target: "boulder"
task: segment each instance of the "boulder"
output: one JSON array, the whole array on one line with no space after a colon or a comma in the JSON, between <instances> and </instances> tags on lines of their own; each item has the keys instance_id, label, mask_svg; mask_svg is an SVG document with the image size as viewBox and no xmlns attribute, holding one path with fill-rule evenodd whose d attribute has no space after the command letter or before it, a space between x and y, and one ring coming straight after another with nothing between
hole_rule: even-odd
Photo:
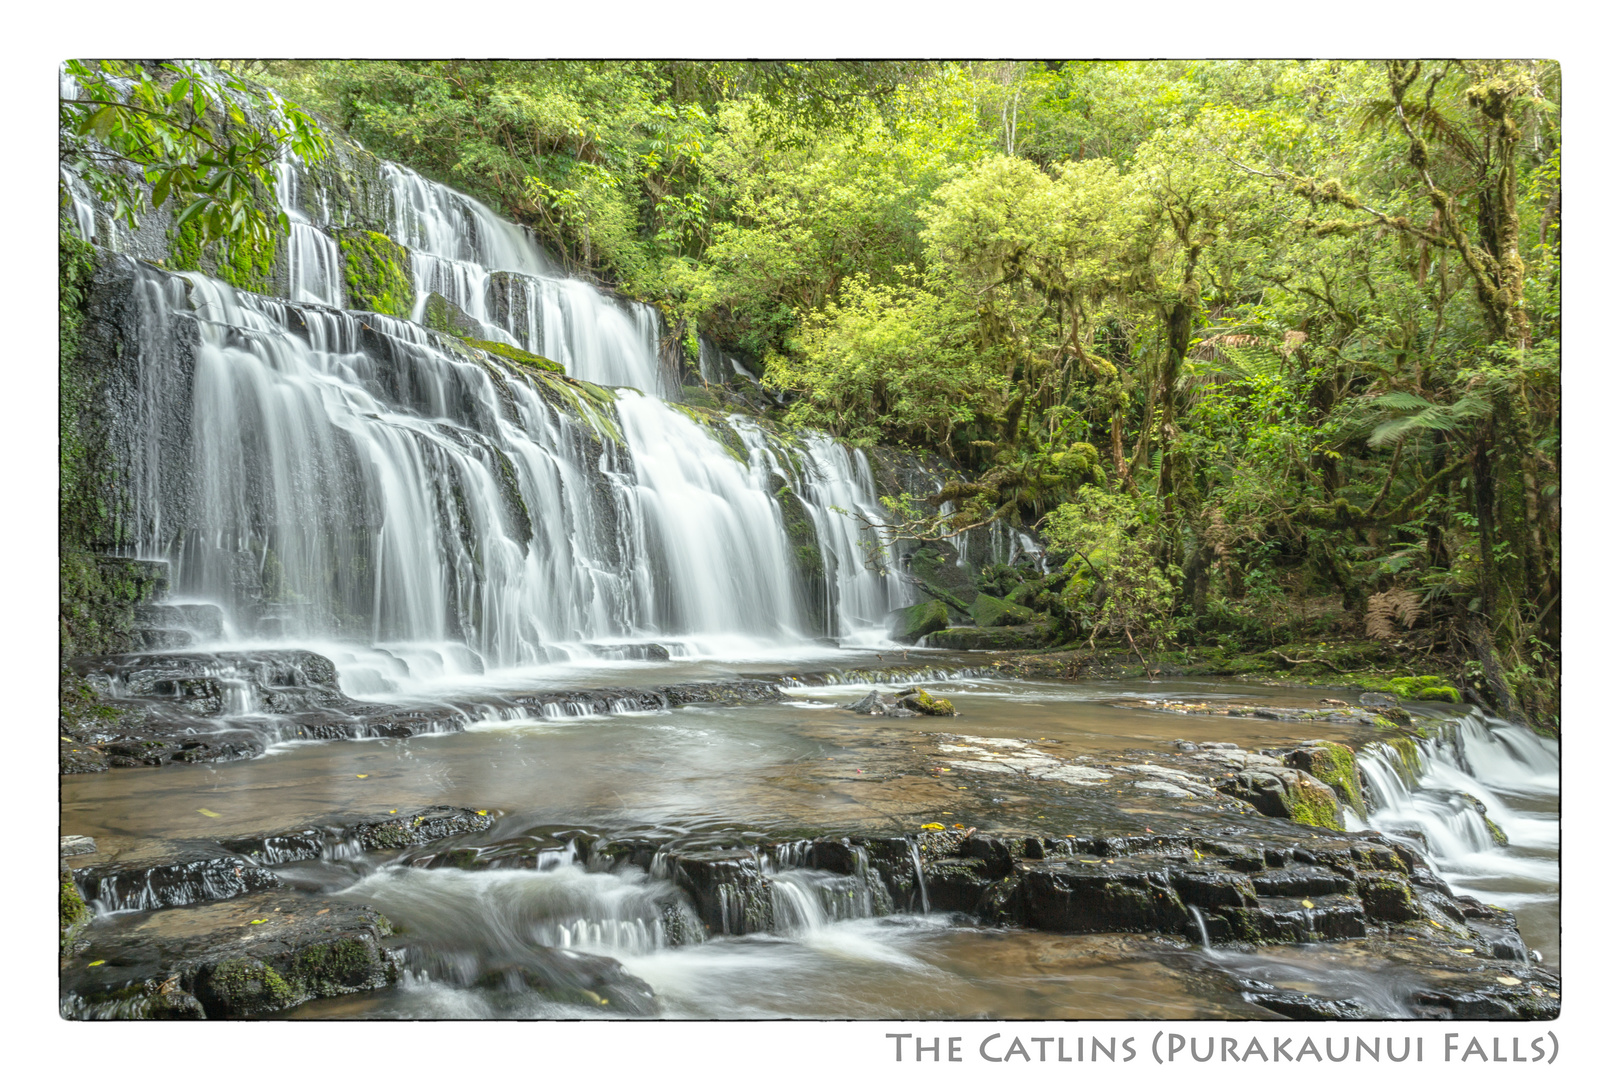
<instances>
[{"instance_id":1,"label":"boulder","mask_svg":"<svg viewBox=\"0 0 1620 1080\"><path fill-rule=\"evenodd\" d=\"M971 606L971 613L976 625L981 628L1021 625L1030 623L1035 617L1035 612L1023 605L996 598L986 593L981 593L974 600Z\"/></svg>"},{"instance_id":2,"label":"boulder","mask_svg":"<svg viewBox=\"0 0 1620 1080\"><path fill-rule=\"evenodd\" d=\"M914 644L924 636L944 629L948 626L950 613L945 603L935 598L898 611L893 620L892 632L895 639L906 644Z\"/></svg>"},{"instance_id":3,"label":"boulder","mask_svg":"<svg viewBox=\"0 0 1620 1080\"><path fill-rule=\"evenodd\" d=\"M61 983L65 1015L145 1017L167 1016L246 1017L278 1012L307 1000L382 988L399 979L399 963L384 943L393 931L387 920L371 909L320 897L274 892L96 922L84 931L74 956L63 961Z\"/></svg>"},{"instance_id":4,"label":"boulder","mask_svg":"<svg viewBox=\"0 0 1620 1080\"><path fill-rule=\"evenodd\" d=\"M1332 788L1304 771L1280 766L1253 766L1246 768L1235 776L1221 780L1217 786L1221 792L1248 802L1266 816L1289 818L1298 822L1342 831L1343 825L1337 800Z\"/></svg>"}]
</instances>

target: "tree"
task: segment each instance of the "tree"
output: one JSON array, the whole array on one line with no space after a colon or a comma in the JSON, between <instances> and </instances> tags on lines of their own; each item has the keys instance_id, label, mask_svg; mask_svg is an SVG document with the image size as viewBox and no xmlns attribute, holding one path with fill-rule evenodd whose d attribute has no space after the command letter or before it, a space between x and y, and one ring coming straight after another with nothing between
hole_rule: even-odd
<instances>
[{"instance_id":1,"label":"tree","mask_svg":"<svg viewBox=\"0 0 1620 1080\"><path fill-rule=\"evenodd\" d=\"M69 60L64 66L64 96L60 99L62 202L70 202L69 179L76 176L112 207L113 214L133 227L144 200L156 209L171 201L178 206L175 228L195 230L203 244L262 246L288 227L284 212L267 210L265 194L274 188L276 165L290 154L313 164L327 153L327 140L307 113L231 72L200 63L175 62L147 65L118 61Z\"/></svg>"}]
</instances>

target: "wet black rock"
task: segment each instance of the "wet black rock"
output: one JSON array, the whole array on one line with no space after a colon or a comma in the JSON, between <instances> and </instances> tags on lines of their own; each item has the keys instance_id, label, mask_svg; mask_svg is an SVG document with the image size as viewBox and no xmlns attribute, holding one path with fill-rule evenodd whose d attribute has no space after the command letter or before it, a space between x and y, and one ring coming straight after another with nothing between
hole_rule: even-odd
<instances>
[{"instance_id":1,"label":"wet black rock","mask_svg":"<svg viewBox=\"0 0 1620 1080\"><path fill-rule=\"evenodd\" d=\"M101 911L154 910L227 899L281 886L281 882L273 873L233 855L200 855L149 860L143 863L109 863L75 870L75 879L88 902Z\"/></svg>"},{"instance_id":2,"label":"wet black rock","mask_svg":"<svg viewBox=\"0 0 1620 1080\"><path fill-rule=\"evenodd\" d=\"M79 952L63 961L61 983L64 1016L76 1017L147 1017L205 1016L216 1019L272 1014L307 1000L382 988L397 980L400 966L385 942L392 932L387 920L371 909L322 898L275 892L97 922L83 932Z\"/></svg>"},{"instance_id":3,"label":"wet black rock","mask_svg":"<svg viewBox=\"0 0 1620 1080\"><path fill-rule=\"evenodd\" d=\"M699 917L711 935L754 933L774 929L774 920L770 880L766 875L758 855L752 849L726 849L714 851L687 851L675 853L670 860L671 876L692 898Z\"/></svg>"},{"instance_id":4,"label":"wet black rock","mask_svg":"<svg viewBox=\"0 0 1620 1080\"><path fill-rule=\"evenodd\" d=\"M372 851L413 847L457 836L482 832L490 827L494 819L486 812L471 808L439 805L412 810L380 814L346 822L320 824L276 834L232 838L220 841L222 848L266 865L305 860L348 851Z\"/></svg>"},{"instance_id":5,"label":"wet black rock","mask_svg":"<svg viewBox=\"0 0 1620 1080\"><path fill-rule=\"evenodd\" d=\"M1180 933L1190 920L1190 915L1171 884L1168 872L1107 864L1096 860L1066 860L1024 870L1013 902L1022 913L1021 922L1036 929L1092 933L1170 931Z\"/></svg>"}]
</instances>

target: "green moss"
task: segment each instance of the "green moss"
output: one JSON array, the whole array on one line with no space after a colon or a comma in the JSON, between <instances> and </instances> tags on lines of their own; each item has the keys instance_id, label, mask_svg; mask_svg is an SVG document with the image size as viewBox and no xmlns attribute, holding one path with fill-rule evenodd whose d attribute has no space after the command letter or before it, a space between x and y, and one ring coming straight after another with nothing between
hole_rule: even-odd
<instances>
[{"instance_id":1,"label":"green moss","mask_svg":"<svg viewBox=\"0 0 1620 1080\"><path fill-rule=\"evenodd\" d=\"M682 388L682 398L684 403L690 406L711 409L721 409L721 403L714 393L706 387L698 387L688 386Z\"/></svg>"},{"instance_id":2,"label":"green moss","mask_svg":"<svg viewBox=\"0 0 1620 1080\"><path fill-rule=\"evenodd\" d=\"M316 996L329 996L347 992L370 983L373 979L376 958L363 940L342 939L334 942L313 944L301 951L294 961L293 977L307 992Z\"/></svg>"},{"instance_id":3,"label":"green moss","mask_svg":"<svg viewBox=\"0 0 1620 1080\"><path fill-rule=\"evenodd\" d=\"M1425 676L1398 677L1388 680L1390 690L1402 697L1414 700L1444 701L1454 704L1461 704L1461 696L1457 688L1447 683L1437 676L1427 675Z\"/></svg>"},{"instance_id":4,"label":"green moss","mask_svg":"<svg viewBox=\"0 0 1620 1080\"><path fill-rule=\"evenodd\" d=\"M1030 622L1036 615L1032 610L1019 604L999 599L987 593L980 593L971 604L971 611L977 625L982 628L1024 624Z\"/></svg>"},{"instance_id":5,"label":"green moss","mask_svg":"<svg viewBox=\"0 0 1620 1080\"><path fill-rule=\"evenodd\" d=\"M1290 818L1302 824L1343 831L1338 804L1332 793L1310 785L1302 784L1289 805Z\"/></svg>"},{"instance_id":6,"label":"green moss","mask_svg":"<svg viewBox=\"0 0 1620 1080\"><path fill-rule=\"evenodd\" d=\"M356 308L409 319L414 306L415 295L408 251L385 235L365 230L354 229L341 231L337 236L344 258L345 282L350 304Z\"/></svg>"},{"instance_id":7,"label":"green moss","mask_svg":"<svg viewBox=\"0 0 1620 1080\"><path fill-rule=\"evenodd\" d=\"M62 553L59 562L59 642L62 658L128 651L133 645L132 633L136 606L151 600L161 588L162 576L153 564L124 559L99 557L71 551Z\"/></svg>"},{"instance_id":8,"label":"green moss","mask_svg":"<svg viewBox=\"0 0 1620 1080\"><path fill-rule=\"evenodd\" d=\"M207 974L207 981L213 997L217 998L225 1016L240 1016L253 1013L277 1011L295 1005L309 996L301 987L289 981L272 967L255 958L235 957L216 964Z\"/></svg>"},{"instance_id":9,"label":"green moss","mask_svg":"<svg viewBox=\"0 0 1620 1080\"><path fill-rule=\"evenodd\" d=\"M92 914L70 871L63 869L60 873L59 902L59 928L61 949L64 954L70 951L72 939L78 930L92 919Z\"/></svg>"},{"instance_id":10,"label":"green moss","mask_svg":"<svg viewBox=\"0 0 1620 1080\"><path fill-rule=\"evenodd\" d=\"M471 346L507 360L537 368L544 371L556 374L565 374L564 365L513 346L498 342L476 339L468 337L463 339Z\"/></svg>"},{"instance_id":11,"label":"green moss","mask_svg":"<svg viewBox=\"0 0 1620 1080\"><path fill-rule=\"evenodd\" d=\"M1327 784L1350 808L1360 819L1367 819L1367 810L1358 778L1354 755L1350 748L1341 744L1323 742L1308 748L1309 767L1307 771L1313 776Z\"/></svg>"},{"instance_id":12,"label":"green moss","mask_svg":"<svg viewBox=\"0 0 1620 1080\"><path fill-rule=\"evenodd\" d=\"M953 704L947 699L934 697L924 690L919 690L916 694L908 698L905 703L909 708L927 715L942 716L953 716L957 714Z\"/></svg>"},{"instance_id":13,"label":"green moss","mask_svg":"<svg viewBox=\"0 0 1620 1080\"><path fill-rule=\"evenodd\" d=\"M930 600L909 607L903 612L901 629L903 640L914 642L925 635L943 630L949 625L949 612L945 604L938 600Z\"/></svg>"}]
</instances>

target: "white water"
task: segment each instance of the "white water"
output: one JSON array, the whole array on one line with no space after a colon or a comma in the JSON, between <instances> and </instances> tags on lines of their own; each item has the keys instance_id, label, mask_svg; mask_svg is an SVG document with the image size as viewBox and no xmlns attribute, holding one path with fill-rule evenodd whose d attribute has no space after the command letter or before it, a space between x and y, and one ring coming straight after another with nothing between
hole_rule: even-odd
<instances>
[{"instance_id":1,"label":"white water","mask_svg":"<svg viewBox=\"0 0 1620 1080\"><path fill-rule=\"evenodd\" d=\"M1438 872L1455 890L1516 912L1526 941L1556 960L1559 875L1559 746L1525 729L1475 713L1458 719L1455 740L1418 739L1420 772L1415 786L1408 781L1393 749L1381 742L1358 755L1372 801L1370 826L1393 835L1416 836ZM1497 844L1486 823L1486 815L1506 834L1508 844Z\"/></svg>"},{"instance_id":2,"label":"white water","mask_svg":"<svg viewBox=\"0 0 1620 1080\"><path fill-rule=\"evenodd\" d=\"M342 255L337 241L317 226L301 208L300 191L302 180L293 162L282 162L277 167L276 195L281 208L288 216L287 254L290 298L296 301L315 303L340 308L345 306L345 296ZM329 213L322 199L318 205L320 213L318 224L330 224Z\"/></svg>"},{"instance_id":3,"label":"white water","mask_svg":"<svg viewBox=\"0 0 1620 1080\"><path fill-rule=\"evenodd\" d=\"M881 517L865 458L819 436L789 447L738 417L729 421L751 451L743 462L703 427L658 399L657 318L649 307L616 303L585 284L556 278L528 233L455 192L389 165L394 231L412 247L419 288L441 286L478 318L492 269L519 276L551 312L517 335L526 346L546 347L577 376L638 386L598 400L561 382L545 386L444 352L417 323L342 310L341 261L332 238L298 209L300 176L286 165L277 191L292 220L290 302L239 292L211 278L138 268L142 402L134 426L134 524L139 556L169 560L176 598L214 604L224 612L223 644L305 645L333 656L351 693L384 693L426 681L595 658L627 642L659 642L677 656L755 656L833 636L856 645L882 641L885 614L908 599L896 576L868 566L858 523L832 509L843 506ZM810 511L831 586L825 626L812 620L786 535L772 471L787 476Z\"/></svg>"}]
</instances>

